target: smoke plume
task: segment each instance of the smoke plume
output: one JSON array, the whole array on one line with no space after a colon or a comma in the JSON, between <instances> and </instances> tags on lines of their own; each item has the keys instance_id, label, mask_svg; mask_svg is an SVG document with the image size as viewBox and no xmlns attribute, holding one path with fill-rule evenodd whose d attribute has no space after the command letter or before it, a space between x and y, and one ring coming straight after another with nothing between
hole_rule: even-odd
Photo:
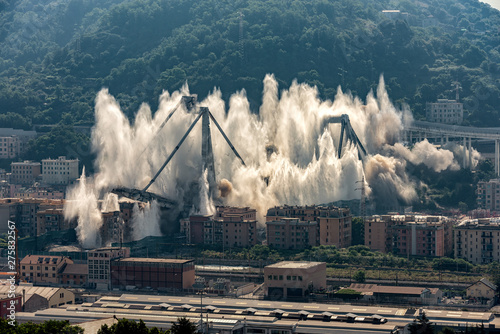
<instances>
[{"instance_id":1,"label":"smoke plume","mask_svg":"<svg viewBox=\"0 0 500 334\"><path fill-rule=\"evenodd\" d=\"M216 128L211 127L216 177L220 184L222 205L249 206L258 210L258 216L262 218L268 208L279 204L308 205L360 198L357 182L364 177L368 184L367 193L386 204L411 203L416 197L416 183L406 174L406 161L416 164L424 163L435 170L456 169L458 165L451 151L435 148L427 142L418 143L412 150L398 144L403 128L411 122L411 114L407 108L399 110L391 103L382 77L376 93L370 92L364 102L339 88L333 101L320 101L317 88L295 82L287 89L279 92L277 82L273 75L267 75L264 80L263 99L258 115L252 113L244 90L233 94L226 107L220 90L216 89L197 105L208 107L245 161L246 166L241 164ZM184 95L189 95L187 84L180 91L163 93L160 97L159 107L154 116L147 105L141 106L132 124L120 109L118 102L104 89L96 96L96 123L92 133L92 145L97 155L94 182L94 192L70 193L69 199L91 202L97 200L94 194L103 193L116 186L142 189L154 175L175 147L197 115L181 107L160 131L160 126ZM180 212L193 206L200 212L214 212L206 182L206 173L201 170L201 126L200 121L149 190L162 196L177 200ZM369 154L362 160L358 159L358 148L350 142L345 142L341 158L337 157L340 135L340 124L325 124L324 119L348 114L353 128ZM91 230L95 224L88 219L80 217L79 231ZM141 235L158 232L144 229ZM87 240L86 233L80 232L83 240Z\"/></svg>"}]
</instances>

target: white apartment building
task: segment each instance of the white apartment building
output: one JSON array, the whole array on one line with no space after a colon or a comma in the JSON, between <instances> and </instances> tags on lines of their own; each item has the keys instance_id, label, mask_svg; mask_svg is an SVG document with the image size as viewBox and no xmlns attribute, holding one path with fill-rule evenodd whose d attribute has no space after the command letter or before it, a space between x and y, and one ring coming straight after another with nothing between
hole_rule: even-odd
<instances>
[{"instance_id":1,"label":"white apartment building","mask_svg":"<svg viewBox=\"0 0 500 334\"><path fill-rule=\"evenodd\" d=\"M455 100L439 99L434 103L426 103L426 117L427 121L432 122L448 124L461 124L463 120L463 104Z\"/></svg>"},{"instance_id":2,"label":"white apartment building","mask_svg":"<svg viewBox=\"0 0 500 334\"><path fill-rule=\"evenodd\" d=\"M500 261L500 220L496 219L483 218L481 219L465 221L457 225L454 230L455 254L455 258L461 258L475 264L486 264L495 261Z\"/></svg>"},{"instance_id":3,"label":"white apartment building","mask_svg":"<svg viewBox=\"0 0 500 334\"><path fill-rule=\"evenodd\" d=\"M42 159L42 178L43 182L47 184L58 185L66 185L70 183L70 181L74 180L78 178L78 166L79 162L78 159L71 160L67 160L65 156L61 156L56 159Z\"/></svg>"}]
</instances>

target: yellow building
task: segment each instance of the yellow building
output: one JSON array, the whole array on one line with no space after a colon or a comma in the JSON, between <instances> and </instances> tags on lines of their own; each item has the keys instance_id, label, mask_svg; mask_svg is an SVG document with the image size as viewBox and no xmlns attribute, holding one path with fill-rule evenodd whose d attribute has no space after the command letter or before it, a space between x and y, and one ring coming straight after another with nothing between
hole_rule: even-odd
<instances>
[{"instance_id":1,"label":"yellow building","mask_svg":"<svg viewBox=\"0 0 500 334\"><path fill-rule=\"evenodd\" d=\"M465 221L454 227L455 258L461 258L475 264L486 264L492 262L496 262L500 261L500 222L497 220L490 220L489 217L475 220Z\"/></svg>"},{"instance_id":2,"label":"yellow building","mask_svg":"<svg viewBox=\"0 0 500 334\"><path fill-rule=\"evenodd\" d=\"M267 295L273 299L278 300L283 298L296 297L303 297L314 290L326 288L326 262L306 262L284 261L264 267L264 286Z\"/></svg>"},{"instance_id":3,"label":"yellow building","mask_svg":"<svg viewBox=\"0 0 500 334\"><path fill-rule=\"evenodd\" d=\"M21 279L36 284L59 283L58 276L64 269L67 264L73 264L72 260L66 257L60 256L28 255L22 259L20 263L21 267Z\"/></svg>"},{"instance_id":4,"label":"yellow building","mask_svg":"<svg viewBox=\"0 0 500 334\"><path fill-rule=\"evenodd\" d=\"M466 294L467 298L477 298L492 299L494 298L496 294L497 286L486 279L482 277L482 279L468 287L466 290Z\"/></svg>"}]
</instances>

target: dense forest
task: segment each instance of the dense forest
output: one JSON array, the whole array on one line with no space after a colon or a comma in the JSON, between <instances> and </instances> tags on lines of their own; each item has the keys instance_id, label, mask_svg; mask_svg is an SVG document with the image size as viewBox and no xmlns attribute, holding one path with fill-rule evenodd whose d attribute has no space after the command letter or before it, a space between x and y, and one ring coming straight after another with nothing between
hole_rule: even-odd
<instances>
[{"instance_id":1,"label":"dense forest","mask_svg":"<svg viewBox=\"0 0 500 334\"><path fill-rule=\"evenodd\" d=\"M143 101L155 106L162 90L177 90L187 81L192 92L204 97L215 87L221 88L225 98L239 89L245 89L256 112L261 100L262 81L266 73L274 73L282 87L286 87L295 79L317 86L322 98L333 98L338 85L363 98L377 82L380 74L384 74L391 98L397 103L408 103L416 119L424 117L425 102L455 97L455 81L460 83L460 96L467 113L466 123L477 126L499 126L500 79L500 12L476 0L369 1L365 0L233 0L229 1L159 0L72 0L68 1L0 0L0 125L27 129L39 124L93 124L93 103L97 90L107 86L131 117ZM388 8L409 13L390 20L381 13Z\"/></svg>"}]
</instances>

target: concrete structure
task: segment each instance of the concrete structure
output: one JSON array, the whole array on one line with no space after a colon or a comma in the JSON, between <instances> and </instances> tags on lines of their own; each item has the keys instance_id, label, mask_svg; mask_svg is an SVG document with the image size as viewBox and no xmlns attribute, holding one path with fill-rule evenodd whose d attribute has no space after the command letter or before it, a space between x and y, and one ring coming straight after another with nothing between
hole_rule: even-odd
<instances>
[{"instance_id":1,"label":"concrete structure","mask_svg":"<svg viewBox=\"0 0 500 334\"><path fill-rule=\"evenodd\" d=\"M317 221L302 221L298 218L292 218L282 217L277 220L269 221L266 222L267 232L267 242L268 246L283 249L303 249L319 245L319 238L318 234L319 230Z\"/></svg>"},{"instance_id":2,"label":"concrete structure","mask_svg":"<svg viewBox=\"0 0 500 334\"><path fill-rule=\"evenodd\" d=\"M386 253L392 252L399 255L408 256L448 256L452 254L452 221L442 216L400 215L384 215L380 216L372 216L365 221L365 245L371 249Z\"/></svg>"},{"instance_id":3,"label":"concrete structure","mask_svg":"<svg viewBox=\"0 0 500 334\"><path fill-rule=\"evenodd\" d=\"M500 221L497 219L481 218L480 219L464 221L454 227L455 258L462 258L474 264L486 264L495 261L500 261Z\"/></svg>"},{"instance_id":4,"label":"concrete structure","mask_svg":"<svg viewBox=\"0 0 500 334\"><path fill-rule=\"evenodd\" d=\"M442 123L447 124L453 124L460 125L463 121L463 104L455 100L439 99L434 103L426 103L426 120L430 122Z\"/></svg>"},{"instance_id":5,"label":"concrete structure","mask_svg":"<svg viewBox=\"0 0 500 334\"><path fill-rule=\"evenodd\" d=\"M65 156L61 156L56 159L42 159L42 179L44 183L54 185L66 185L75 180L79 177L78 166L79 162L77 158L72 160L68 159L67 160Z\"/></svg>"},{"instance_id":6,"label":"concrete structure","mask_svg":"<svg viewBox=\"0 0 500 334\"><path fill-rule=\"evenodd\" d=\"M408 303L414 305L436 305L440 302L443 295L441 290L437 288L409 287L405 286L386 286L371 284L352 283L348 288L362 293L364 299L372 302Z\"/></svg>"},{"instance_id":7,"label":"concrete structure","mask_svg":"<svg viewBox=\"0 0 500 334\"><path fill-rule=\"evenodd\" d=\"M181 232L186 236L186 242L196 244L212 244L221 245L226 248L235 247L251 247L257 244L257 231L256 210L248 207L230 207L218 206L214 215L194 215L186 219L181 220L180 227Z\"/></svg>"},{"instance_id":8,"label":"concrete structure","mask_svg":"<svg viewBox=\"0 0 500 334\"><path fill-rule=\"evenodd\" d=\"M22 306L24 312L35 312L35 311L49 308L53 308L67 304L75 304L75 297L74 293L64 288L46 287L39 287L24 285L16 286L16 292L19 293L24 301ZM6 284L4 285L0 285L0 294L8 293L10 286Z\"/></svg>"},{"instance_id":9,"label":"concrete structure","mask_svg":"<svg viewBox=\"0 0 500 334\"><path fill-rule=\"evenodd\" d=\"M326 288L326 262L304 262L284 261L264 267L264 284L266 295L272 299L277 300L284 298L303 297L315 290Z\"/></svg>"},{"instance_id":10,"label":"concrete structure","mask_svg":"<svg viewBox=\"0 0 500 334\"><path fill-rule=\"evenodd\" d=\"M495 298L497 294L497 286L485 278L482 279L473 284L466 289L466 297L469 298L482 299L486 299L490 300Z\"/></svg>"},{"instance_id":11,"label":"concrete structure","mask_svg":"<svg viewBox=\"0 0 500 334\"><path fill-rule=\"evenodd\" d=\"M195 281L195 275L194 260L170 259L146 258L124 258L111 261L111 283L113 288L119 288L124 289L130 286L141 288L166 289L186 289L192 287Z\"/></svg>"},{"instance_id":12,"label":"concrete structure","mask_svg":"<svg viewBox=\"0 0 500 334\"><path fill-rule=\"evenodd\" d=\"M78 222L76 218L69 221L64 218L63 208L59 208L57 209L49 209L38 211L36 215L37 219L37 231L36 235L39 236L44 234L48 232L65 230L67 229L76 228Z\"/></svg>"},{"instance_id":13,"label":"concrete structure","mask_svg":"<svg viewBox=\"0 0 500 334\"><path fill-rule=\"evenodd\" d=\"M492 179L488 181L479 181L477 187L477 205L479 209L483 209L493 211L500 211L500 179Z\"/></svg>"},{"instance_id":14,"label":"concrete structure","mask_svg":"<svg viewBox=\"0 0 500 334\"><path fill-rule=\"evenodd\" d=\"M88 285L96 289L107 290L111 289L111 278L110 274L111 270L111 260L130 257L130 248L124 247L105 247L103 248L95 249L88 252L87 262L88 266Z\"/></svg>"},{"instance_id":15,"label":"concrete structure","mask_svg":"<svg viewBox=\"0 0 500 334\"><path fill-rule=\"evenodd\" d=\"M75 287L86 287L88 280L88 264L68 264L59 275L59 283L65 285Z\"/></svg>"},{"instance_id":16,"label":"concrete structure","mask_svg":"<svg viewBox=\"0 0 500 334\"><path fill-rule=\"evenodd\" d=\"M15 313L13 314L20 312L22 309L22 296L19 294L0 293L0 318L5 319L7 319L7 316L11 314L11 310Z\"/></svg>"},{"instance_id":17,"label":"concrete structure","mask_svg":"<svg viewBox=\"0 0 500 334\"><path fill-rule=\"evenodd\" d=\"M41 165L39 162L27 161L22 162L11 162L11 177L10 182L14 184L21 184L25 185L32 184L41 173Z\"/></svg>"},{"instance_id":18,"label":"concrete structure","mask_svg":"<svg viewBox=\"0 0 500 334\"><path fill-rule=\"evenodd\" d=\"M320 245L334 245L340 248L351 246L351 229L352 217L348 208L340 208L332 206L327 207L319 206L281 206L268 209L266 217L266 224L273 221L280 221L284 218L297 218L301 221L306 222L316 222L317 230L316 234L317 244L311 244L311 246ZM280 236L280 241L276 240L276 232L280 232L274 227L268 231L275 240L270 243L280 242L280 248L290 248L293 244L285 244ZM312 224L306 227L305 223L300 227L310 231ZM309 233L309 238L314 238L311 233ZM270 226L278 226L271 222ZM287 231L283 228L281 228L283 232ZM291 243L291 234L289 234L290 240ZM314 240L309 241L314 243Z\"/></svg>"},{"instance_id":19,"label":"concrete structure","mask_svg":"<svg viewBox=\"0 0 500 334\"><path fill-rule=\"evenodd\" d=\"M21 275L21 280L36 284L43 284L60 283L58 278L68 264L73 264L73 261L66 257L56 256L29 255L20 260L21 269L20 273Z\"/></svg>"}]
</instances>

